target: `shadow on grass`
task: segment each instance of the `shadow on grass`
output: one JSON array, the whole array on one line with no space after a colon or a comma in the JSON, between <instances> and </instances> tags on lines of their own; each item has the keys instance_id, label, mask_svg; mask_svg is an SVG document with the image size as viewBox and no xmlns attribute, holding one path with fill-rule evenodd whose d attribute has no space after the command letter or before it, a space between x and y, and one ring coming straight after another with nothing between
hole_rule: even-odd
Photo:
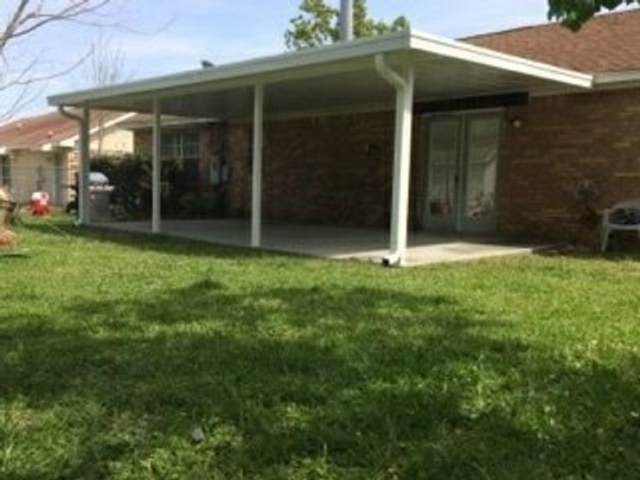
<instances>
[{"instance_id":1,"label":"shadow on grass","mask_svg":"<svg viewBox=\"0 0 640 480\"><path fill-rule=\"evenodd\" d=\"M46 220L29 220L23 224L24 230L60 238L81 239L135 248L144 251L153 251L163 253L188 256L201 256L205 257L220 256L231 259L257 259L267 257L288 257L297 256L292 254L267 252L238 246L229 246L191 239L173 237L161 234L153 236L149 233L120 231L103 227L76 227L67 220Z\"/></svg>"},{"instance_id":2,"label":"shadow on grass","mask_svg":"<svg viewBox=\"0 0 640 480\"><path fill-rule=\"evenodd\" d=\"M591 363L570 362L537 346L509 337L509 324L483 317L482 312L466 311L446 296L419 296L385 290L328 286L311 288L261 289L242 295L207 277L189 286L146 299L87 302L68 306L66 328L54 328L59 320L36 314L12 328L10 319L0 317L3 378L0 397L38 412L60 411L53 445L40 445L37 428L25 439L41 452L59 452L68 441L68 453L13 468L10 461L3 468L8 478L97 478L147 475L162 478L494 478L631 478L640 468L640 426L636 417L640 386L636 381L640 367L637 358L630 358L624 368L614 369ZM188 438L194 425L204 429L205 440L195 445ZM22 446L12 444L14 457Z\"/></svg>"},{"instance_id":3,"label":"shadow on grass","mask_svg":"<svg viewBox=\"0 0 640 480\"><path fill-rule=\"evenodd\" d=\"M600 243L591 246L585 245L566 245L561 247L535 252L542 257L564 257L585 260L597 260L613 262L623 262L636 261L640 260L640 242L636 233L632 232L614 232L610 238L606 252L600 251Z\"/></svg>"},{"instance_id":4,"label":"shadow on grass","mask_svg":"<svg viewBox=\"0 0 640 480\"><path fill-rule=\"evenodd\" d=\"M29 259L30 255L26 252L22 251L0 251L0 261L22 260Z\"/></svg>"}]
</instances>

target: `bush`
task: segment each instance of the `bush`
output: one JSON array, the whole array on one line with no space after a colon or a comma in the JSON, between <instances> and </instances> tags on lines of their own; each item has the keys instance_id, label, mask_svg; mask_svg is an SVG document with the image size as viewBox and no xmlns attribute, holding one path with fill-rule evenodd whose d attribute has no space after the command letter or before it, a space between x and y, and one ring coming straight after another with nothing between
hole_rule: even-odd
<instances>
[{"instance_id":1,"label":"bush","mask_svg":"<svg viewBox=\"0 0 640 480\"><path fill-rule=\"evenodd\" d=\"M106 156L93 158L91 162L91 170L105 173L114 189L110 200L117 218L149 218L152 207L152 161L148 156L138 155L125 155L121 157ZM163 161L161 175L162 189L161 198L163 215L179 217L217 217L224 216L224 187L207 192L198 192L198 185L189 179L176 160Z\"/></svg>"}]
</instances>

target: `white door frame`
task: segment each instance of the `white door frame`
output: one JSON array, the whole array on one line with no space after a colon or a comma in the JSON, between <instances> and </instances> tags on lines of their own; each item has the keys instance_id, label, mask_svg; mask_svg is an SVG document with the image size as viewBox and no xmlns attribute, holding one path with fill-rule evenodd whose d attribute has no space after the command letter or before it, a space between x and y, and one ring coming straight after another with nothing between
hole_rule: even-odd
<instances>
[{"instance_id":1,"label":"white door frame","mask_svg":"<svg viewBox=\"0 0 640 480\"><path fill-rule=\"evenodd\" d=\"M502 119L503 109L479 110L452 112L444 112L436 114L427 114L422 116L420 148L421 152L419 156L422 168L419 197L420 205L418 213L422 230L434 230L430 228L428 220L429 212L427 204L431 165L430 161L431 139L429 128L429 123L440 120L458 121L458 132L457 139L458 143L456 165L456 175L458 179L455 185L453 230L447 233L478 233L471 231L467 231L463 220L468 176L469 147L468 142L469 122L476 118L488 117ZM495 228L486 234L494 233ZM497 144L500 149L500 137ZM501 153L498 149L498 161ZM502 136L502 127L500 133Z\"/></svg>"}]
</instances>

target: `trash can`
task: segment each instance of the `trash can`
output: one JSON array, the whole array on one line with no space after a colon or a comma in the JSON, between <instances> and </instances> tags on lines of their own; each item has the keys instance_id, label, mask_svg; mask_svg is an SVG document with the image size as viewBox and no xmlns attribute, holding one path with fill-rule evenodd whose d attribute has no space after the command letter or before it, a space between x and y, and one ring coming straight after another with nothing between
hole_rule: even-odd
<instances>
[{"instance_id":1,"label":"trash can","mask_svg":"<svg viewBox=\"0 0 640 480\"><path fill-rule=\"evenodd\" d=\"M113 186L105 185L101 186L90 186L90 218L92 222L107 222L113 220L110 205L110 198L114 188Z\"/></svg>"}]
</instances>

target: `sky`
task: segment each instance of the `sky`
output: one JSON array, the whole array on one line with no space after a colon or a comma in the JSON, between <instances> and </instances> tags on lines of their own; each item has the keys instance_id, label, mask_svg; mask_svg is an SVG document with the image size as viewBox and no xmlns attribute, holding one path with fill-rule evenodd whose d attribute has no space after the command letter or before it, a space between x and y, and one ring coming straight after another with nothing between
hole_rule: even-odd
<instances>
[{"instance_id":1,"label":"sky","mask_svg":"<svg viewBox=\"0 0 640 480\"><path fill-rule=\"evenodd\" d=\"M205 59L217 65L285 52L284 35L291 18L297 14L300 0L112 0L107 10L99 17L86 19L89 24L58 24L47 27L14 43L5 55L7 65L15 69L35 59L40 67L37 76L66 70L83 58L98 35L108 38L111 50L119 50L123 56L122 79L134 80L199 68L201 60ZM451 38L547 22L547 0L368 0L369 12L374 19L390 20L400 15L408 17L414 29ZM47 109L46 96L91 87L92 83L87 67L80 66L70 73L50 80L30 92L31 101L21 107L18 116L36 113ZM0 0L0 21L4 21L16 0ZM15 98L16 91L3 91L0 87L0 110ZM52 4L60 3L65 0L46 0ZM328 0L337 7L340 0Z\"/></svg>"}]
</instances>

